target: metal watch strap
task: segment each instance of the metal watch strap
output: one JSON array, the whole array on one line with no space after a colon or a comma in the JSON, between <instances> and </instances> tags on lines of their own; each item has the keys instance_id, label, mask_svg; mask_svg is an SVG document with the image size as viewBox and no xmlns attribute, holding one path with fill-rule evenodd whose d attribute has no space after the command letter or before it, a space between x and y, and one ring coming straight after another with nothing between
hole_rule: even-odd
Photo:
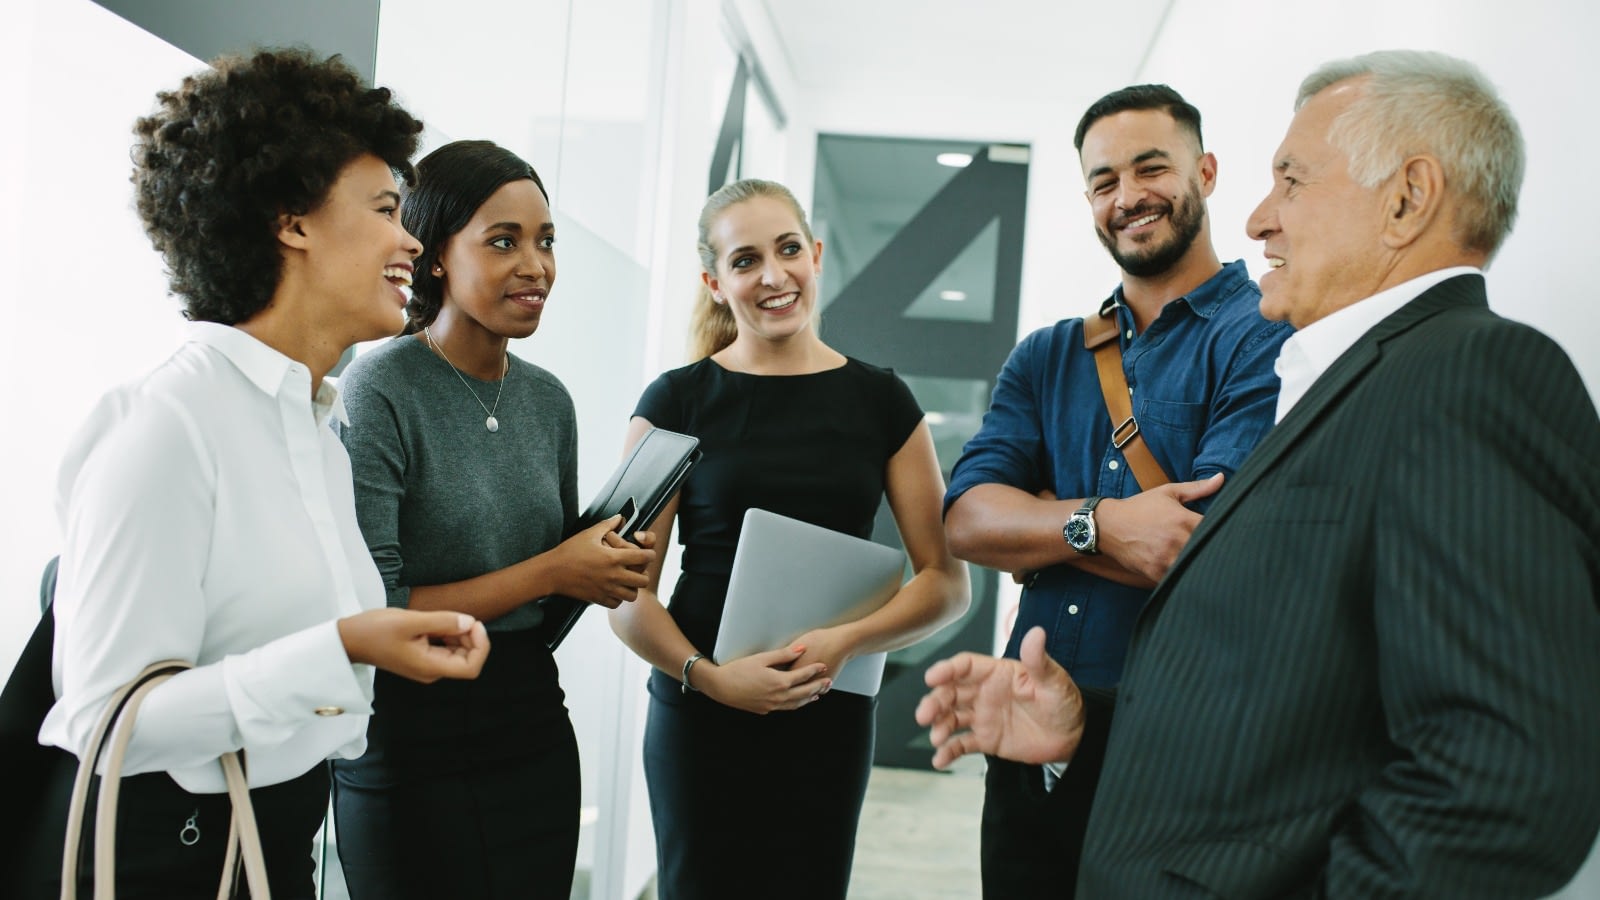
<instances>
[{"instance_id":1,"label":"metal watch strap","mask_svg":"<svg viewBox=\"0 0 1600 900\"><path fill-rule=\"evenodd\" d=\"M690 683L689 678L690 671L695 663L705 658L704 654L697 652L687 658L683 665L681 673L681 692L686 695L692 691L698 692L698 689L693 687Z\"/></svg>"}]
</instances>

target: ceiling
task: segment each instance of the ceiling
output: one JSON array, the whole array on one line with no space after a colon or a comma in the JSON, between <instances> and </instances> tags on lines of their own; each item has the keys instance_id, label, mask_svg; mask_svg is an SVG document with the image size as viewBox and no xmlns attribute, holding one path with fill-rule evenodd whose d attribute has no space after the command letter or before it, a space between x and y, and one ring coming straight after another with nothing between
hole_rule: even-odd
<instances>
[{"instance_id":1,"label":"ceiling","mask_svg":"<svg viewBox=\"0 0 1600 900\"><path fill-rule=\"evenodd\" d=\"M1175 0L1121 0L1114 4L1079 0L884 0L761 0L788 56L790 68L802 88L821 94L856 91L864 84L873 84L873 91L966 99L1000 96L1031 103L1076 98L1079 84L1127 83L1136 77Z\"/></svg>"}]
</instances>

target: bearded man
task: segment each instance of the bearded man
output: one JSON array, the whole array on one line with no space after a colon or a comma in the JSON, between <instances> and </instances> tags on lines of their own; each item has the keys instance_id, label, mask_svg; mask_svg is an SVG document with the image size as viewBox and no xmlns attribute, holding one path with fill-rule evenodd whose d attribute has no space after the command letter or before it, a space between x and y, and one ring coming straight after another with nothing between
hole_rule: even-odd
<instances>
[{"instance_id":1,"label":"bearded man","mask_svg":"<svg viewBox=\"0 0 1600 900\"><path fill-rule=\"evenodd\" d=\"M1016 574L1027 582L1006 655L1015 659L1022 634L1042 625L1049 654L1081 685L1111 687L1118 684L1135 617L1198 523L1211 498L1272 425L1279 382L1272 365L1291 328L1261 318L1258 291L1241 260L1223 266L1212 244L1206 202L1216 185L1217 158L1203 149L1199 112L1168 85L1137 85L1105 95L1085 112L1075 134L1096 232L1124 275L1096 317L1066 319L1031 334L1014 350L997 380L990 409L952 472L944 522L952 549L962 559ZM1092 795L1052 790L1053 772L990 756L982 823L983 896L1008 900L1071 896ZM1122 376L1103 385L1096 358ZM1129 408L1112 414L1107 400L1118 393ZM1101 350L1086 347L1085 330L1100 335Z\"/></svg>"}]
</instances>

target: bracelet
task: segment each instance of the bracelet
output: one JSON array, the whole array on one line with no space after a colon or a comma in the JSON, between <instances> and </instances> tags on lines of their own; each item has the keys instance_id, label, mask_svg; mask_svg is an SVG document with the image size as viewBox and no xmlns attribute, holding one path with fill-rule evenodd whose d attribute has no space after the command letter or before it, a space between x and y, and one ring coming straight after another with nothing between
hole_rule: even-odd
<instances>
[{"instance_id":1,"label":"bracelet","mask_svg":"<svg viewBox=\"0 0 1600 900\"><path fill-rule=\"evenodd\" d=\"M683 694L687 694L692 691L698 692L698 689L693 687L690 683L689 679L690 671L695 663L705 658L702 653L696 652L687 658L683 665L681 675L681 690Z\"/></svg>"}]
</instances>

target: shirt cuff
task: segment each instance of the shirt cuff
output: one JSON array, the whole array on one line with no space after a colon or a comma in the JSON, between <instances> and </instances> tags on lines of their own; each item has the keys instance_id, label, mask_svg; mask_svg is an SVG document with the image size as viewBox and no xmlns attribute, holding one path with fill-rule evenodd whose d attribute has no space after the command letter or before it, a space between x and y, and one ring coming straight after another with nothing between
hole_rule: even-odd
<instances>
[{"instance_id":1,"label":"shirt cuff","mask_svg":"<svg viewBox=\"0 0 1600 900\"><path fill-rule=\"evenodd\" d=\"M1052 762L1043 764L1044 773L1043 774L1045 787L1047 791L1053 790L1056 784L1060 779L1070 764L1070 760L1066 762Z\"/></svg>"},{"instance_id":2,"label":"shirt cuff","mask_svg":"<svg viewBox=\"0 0 1600 900\"><path fill-rule=\"evenodd\" d=\"M329 621L271 642L250 652L223 659L223 681L244 746L273 746L290 739L308 719L346 714L371 714L372 678L371 667L352 665L347 655L335 621Z\"/></svg>"}]
</instances>

